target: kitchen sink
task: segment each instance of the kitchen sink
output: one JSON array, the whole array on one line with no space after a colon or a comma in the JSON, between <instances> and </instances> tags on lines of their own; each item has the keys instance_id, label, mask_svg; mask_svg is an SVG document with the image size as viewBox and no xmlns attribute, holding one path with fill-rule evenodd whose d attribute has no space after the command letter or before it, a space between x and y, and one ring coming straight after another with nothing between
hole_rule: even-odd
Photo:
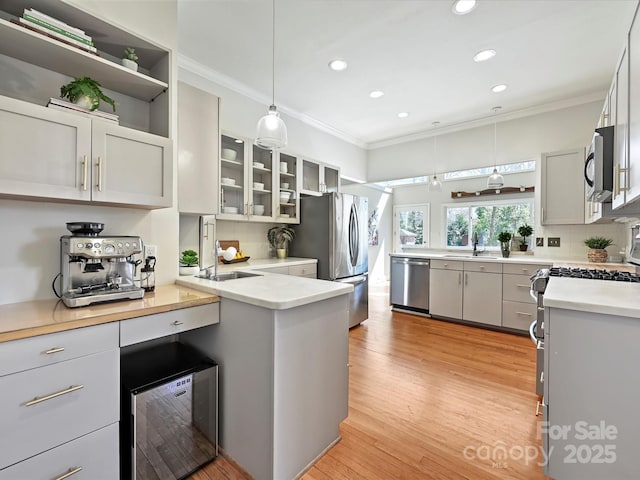
<instances>
[{"instance_id":1,"label":"kitchen sink","mask_svg":"<svg viewBox=\"0 0 640 480\"><path fill-rule=\"evenodd\" d=\"M198 278L202 278L214 281L226 281L236 279L252 277L261 276L263 275L258 274L240 271L233 271L235 272L221 273L216 276L212 274L211 275L203 274L195 276Z\"/></svg>"}]
</instances>

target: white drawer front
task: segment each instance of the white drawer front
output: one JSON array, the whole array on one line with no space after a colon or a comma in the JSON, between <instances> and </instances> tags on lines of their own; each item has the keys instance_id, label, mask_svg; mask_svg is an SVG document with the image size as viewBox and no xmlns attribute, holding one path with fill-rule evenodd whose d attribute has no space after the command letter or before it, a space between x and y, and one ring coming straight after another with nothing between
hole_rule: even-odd
<instances>
[{"instance_id":1,"label":"white drawer front","mask_svg":"<svg viewBox=\"0 0 640 480\"><path fill-rule=\"evenodd\" d=\"M289 275L317 278L317 264L306 264L304 265L299 265L289 266Z\"/></svg>"},{"instance_id":2,"label":"white drawer front","mask_svg":"<svg viewBox=\"0 0 640 480\"><path fill-rule=\"evenodd\" d=\"M288 275L289 273L289 268L291 267L285 266L282 266L278 267L270 267L258 268L254 268L254 270L258 270L263 271L267 273L274 273Z\"/></svg>"},{"instance_id":3,"label":"white drawer front","mask_svg":"<svg viewBox=\"0 0 640 480\"><path fill-rule=\"evenodd\" d=\"M118 422L21 462L0 471L0 480L50 480L59 478L74 471L75 473L67 477L68 480L119 480L119 433Z\"/></svg>"},{"instance_id":4,"label":"white drawer front","mask_svg":"<svg viewBox=\"0 0 640 480\"><path fill-rule=\"evenodd\" d=\"M149 340L179 333L204 326L219 323L219 303L215 303L187 308L120 321L120 345L125 346Z\"/></svg>"},{"instance_id":5,"label":"white drawer front","mask_svg":"<svg viewBox=\"0 0 640 480\"><path fill-rule=\"evenodd\" d=\"M530 276L538 270L544 268L550 268L550 265L534 264L523 264L505 263L503 266L503 273L510 274L525 275Z\"/></svg>"},{"instance_id":6,"label":"white drawer front","mask_svg":"<svg viewBox=\"0 0 640 480\"><path fill-rule=\"evenodd\" d=\"M501 263L484 262L474 261L468 261L464 263L464 270L474 272L497 273L502 273L503 269Z\"/></svg>"},{"instance_id":7,"label":"white drawer front","mask_svg":"<svg viewBox=\"0 0 640 480\"><path fill-rule=\"evenodd\" d=\"M82 328L7 342L0 343L0 376L47 365L111 349L118 347L118 336L119 330L118 321L106 324Z\"/></svg>"},{"instance_id":8,"label":"white drawer front","mask_svg":"<svg viewBox=\"0 0 640 480\"><path fill-rule=\"evenodd\" d=\"M458 270L463 270L463 265L464 265L462 261L451 260L431 259L430 262L430 268L435 269Z\"/></svg>"},{"instance_id":9,"label":"white drawer front","mask_svg":"<svg viewBox=\"0 0 640 480\"><path fill-rule=\"evenodd\" d=\"M8 466L119 420L119 350L115 349L36 369L0 377L0 411L2 415L2 433L0 437L0 469ZM36 403L28 406L27 402Z\"/></svg>"},{"instance_id":10,"label":"white drawer front","mask_svg":"<svg viewBox=\"0 0 640 480\"><path fill-rule=\"evenodd\" d=\"M503 301L502 318L502 326L516 329L524 331L528 331L530 325L536 318L536 312L537 306L533 304L507 301Z\"/></svg>"},{"instance_id":11,"label":"white drawer front","mask_svg":"<svg viewBox=\"0 0 640 480\"><path fill-rule=\"evenodd\" d=\"M528 303L536 303L530 294L530 277L523 275L503 274L503 300Z\"/></svg>"}]
</instances>

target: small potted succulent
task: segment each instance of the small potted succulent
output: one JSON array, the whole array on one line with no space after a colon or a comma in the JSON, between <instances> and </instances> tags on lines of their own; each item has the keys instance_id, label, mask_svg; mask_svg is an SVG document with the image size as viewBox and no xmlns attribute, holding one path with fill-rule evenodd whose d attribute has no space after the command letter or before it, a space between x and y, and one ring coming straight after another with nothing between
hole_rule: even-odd
<instances>
[{"instance_id":1,"label":"small potted succulent","mask_svg":"<svg viewBox=\"0 0 640 480\"><path fill-rule=\"evenodd\" d=\"M502 255L504 258L508 258L510 254L510 243L513 235L509 232L503 231L498 234L497 238L500 243Z\"/></svg>"},{"instance_id":2,"label":"small potted succulent","mask_svg":"<svg viewBox=\"0 0 640 480\"><path fill-rule=\"evenodd\" d=\"M608 258L608 253L606 250L607 247L613 244L613 240L603 237L594 236L588 238L584 240L585 245L589 248L588 254L588 258L590 262L599 263L605 263Z\"/></svg>"},{"instance_id":3,"label":"small potted succulent","mask_svg":"<svg viewBox=\"0 0 640 480\"><path fill-rule=\"evenodd\" d=\"M285 226L274 226L268 230L267 237L271 246L276 249L277 258L286 258L287 254L287 248L288 242L292 241L295 236L295 232L292 228Z\"/></svg>"},{"instance_id":4,"label":"small potted succulent","mask_svg":"<svg viewBox=\"0 0 640 480\"><path fill-rule=\"evenodd\" d=\"M136 53L134 48L130 47L126 47L124 51L122 61L123 66L134 71L138 71L138 66L137 61L139 57Z\"/></svg>"},{"instance_id":5,"label":"small potted succulent","mask_svg":"<svg viewBox=\"0 0 640 480\"><path fill-rule=\"evenodd\" d=\"M519 227L517 231L521 238L519 247L520 251L527 251L528 248L527 237L531 236L533 232L533 228L525 223Z\"/></svg>"},{"instance_id":6,"label":"small potted succulent","mask_svg":"<svg viewBox=\"0 0 640 480\"><path fill-rule=\"evenodd\" d=\"M115 101L103 93L98 82L88 77L76 77L73 81L61 87L60 92L60 98L69 98L69 101L92 111L96 110L99 106L101 100L111 105L115 112Z\"/></svg>"},{"instance_id":7,"label":"small potted succulent","mask_svg":"<svg viewBox=\"0 0 640 480\"><path fill-rule=\"evenodd\" d=\"M195 250L187 249L181 253L181 256L179 260L180 265L179 270L179 275L197 275L199 272L199 263L198 254Z\"/></svg>"}]
</instances>

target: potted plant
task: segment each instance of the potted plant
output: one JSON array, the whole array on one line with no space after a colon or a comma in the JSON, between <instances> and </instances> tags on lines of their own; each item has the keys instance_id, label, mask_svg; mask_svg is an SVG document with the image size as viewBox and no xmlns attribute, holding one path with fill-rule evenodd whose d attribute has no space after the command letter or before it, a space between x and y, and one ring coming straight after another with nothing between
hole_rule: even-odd
<instances>
[{"instance_id":1,"label":"potted plant","mask_svg":"<svg viewBox=\"0 0 640 480\"><path fill-rule=\"evenodd\" d=\"M292 241L295 236L295 232L292 228L285 226L274 226L268 230L267 237L271 246L276 249L277 258L286 258L287 254L287 248L288 242Z\"/></svg>"},{"instance_id":2,"label":"potted plant","mask_svg":"<svg viewBox=\"0 0 640 480\"><path fill-rule=\"evenodd\" d=\"M76 77L73 81L61 87L60 94L60 98L68 98L70 102L93 111L97 109L101 100L111 105L115 112L115 101L104 94L101 90L101 85L96 81L88 77Z\"/></svg>"},{"instance_id":3,"label":"potted plant","mask_svg":"<svg viewBox=\"0 0 640 480\"><path fill-rule=\"evenodd\" d=\"M199 272L199 263L198 254L195 250L187 249L181 253L181 256L179 260L180 265L179 270L179 275L197 275Z\"/></svg>"},{"instance_id":4,"label":"potted plant","mask_svg":"<svg viewBox=\"0 0 640 480\"><path fill-rule=\"evenodd\" d=\"M498 234L497 238L501 245L502 256L505 258L508 258L510 253L510 242L513 235L509 232L503 231Z\"/></svg>"},{"instance_id":5,"label":"potted plant","mask_svg":"<svg viewBox=\"0 0 640 480\"><path fill-rule=\"evenodd\" d=\"M525 223L519 227L517 231L521 238L519 247L521 251L527 251L528 245L527 241L527 237L531 236L533 232L533 228Z\"/></svg>"},{"instance_id":6,"label":"potted plant","mask_svg":"<svg viewBox=\"0 0 640 480\"><path fill-rule=\"evenodd\" d=\"M137 61L139 57L136 53L134 48L130 47L125 48L122 60L122 65L125 67L134 71L138 71L138 66Z\"/></svg>"},{"instance_id":7,"label":"potted plant","mask_svg":"<svg viewBox=\"0 0 640 480\"><path fill-rule=\"evenodd\" d=\"M607 261L608 257L608 253L605 248L613 244L613 240L603 237L593 236L595 237L590 237L584 240L585 245L589 247L588 256L589 261L597 263L603 263Z\"/></svg>"}]
</instances>

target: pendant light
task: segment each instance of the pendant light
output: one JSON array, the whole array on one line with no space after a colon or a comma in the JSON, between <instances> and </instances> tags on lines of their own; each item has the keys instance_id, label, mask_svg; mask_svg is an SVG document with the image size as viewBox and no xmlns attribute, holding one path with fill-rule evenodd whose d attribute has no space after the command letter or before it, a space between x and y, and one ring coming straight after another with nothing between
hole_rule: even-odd
<instances>
[{"instance_id":1,"label":"pendant light","mask_svg":"<svg viewBox=\"0 0 640 480\"><path fill-rule=\"evenodd\" d=\"M257 130L255 144L260 147L267 149L274 150L287 146L287 128L280 116L275 105L275 21L276 15L275 0L273 0L272 5L272 98L272 102L268 109L268 113L259 120L257 124Z\"/></svg>"},{"instance_id":2,"label":"pendant light","mask_svg":"<svg viewBox=\"0 0 640 480\"><path fill-rule=\"evenodd\" d=\"M504 185L504 179L503 175L499 174L497 170L497 120L498 119L494 118L494 166L493 173L488 177L487 182L487 188L492 189L501 189ZM495 115L502 107L494 107L493 111Z\"/></svg>"},{"instance_id":3,"label":"pendant light","mask_svg":"<svg viewBox=\"0 0 640 480\"><path fill-rule=\"evenodd\" d=\"M429 180L428 187L428 192L438 192L442 191L442 183L438 179L436 175L435 170L433 177L430 182ZM437 134L434 138L434 149L433 162L437 157ZM433 122L433 126L436 127L439 125L439 122Z\"/></svg>"}]
</instances>

